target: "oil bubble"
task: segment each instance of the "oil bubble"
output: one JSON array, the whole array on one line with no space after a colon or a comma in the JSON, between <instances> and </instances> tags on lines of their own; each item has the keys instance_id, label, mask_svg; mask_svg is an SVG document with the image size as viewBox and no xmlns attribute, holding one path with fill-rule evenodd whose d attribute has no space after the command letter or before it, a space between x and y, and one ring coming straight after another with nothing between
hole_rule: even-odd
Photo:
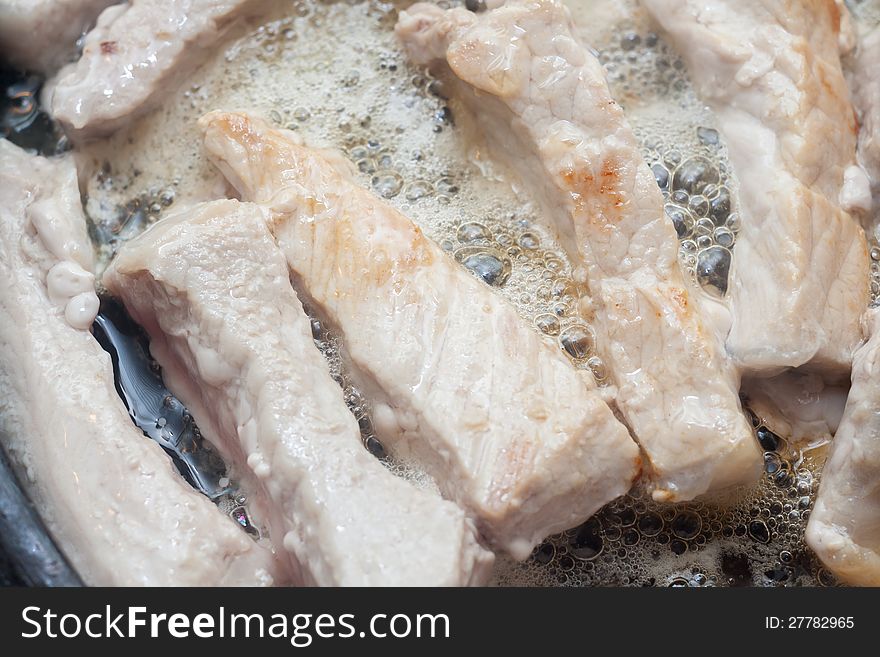
<instances>
[{"instance_id":1,"label":"oil bubble","mask_svg":"<svg viewBox=\"0 0 880 657\"><path fill-rule=\"evenodd\" d=\"M572 358L576 360L581 360L585 359L593 352L595 345L595 337L591 328L585 325L578 324L567 327L563 330L560 336L560 342L565 352Z\"/></svg>"},{"instance_id":2,"label":"oil bubble","mask_svg":"<svg viewBox=\"0 0 880 657\"><path fill-rule=\"evenodd\" d=\"M661 532L664 526L664 522L661 516L655 512L651 511L644 514L638 521L638 527L642 534L649 537L655 536Z\"/></svg>"},{"instance_id":3,"label":"oil bubble","mask_svg":"<svg viewBox=\"0 0 880 657\"><path fill-rule=\"evenodd\" d=\"M697 128L697 134L698 138L704 145L717 146L719 142L719 134L717 130L703 126Z\"/></svg>"},{"instance_id":4,"label":"oil bubble","mask_svg":"<svg viewBox=\"0 0 880 657\"><path fill-rule=\"evenodd\" d=\"M702 519L697 513L687 510L682 510L675 515L670 525L671 530L676 537L685 540L690 540L696 537L700 532L702 528Z\"/></svg>"},{"instance_id":5,"label":"oil bubble","mask_svg":"<svg viewBox=\"0 0 880 657\"><path fill-rule=\"evenodd\" d=\"M699 194L709 184L718 183L720 179L718 171L709 160L701 156L696 156L683 161L676 169L673 175L673 189L684 190L691 194Z\"/></svg>"},{"instance_id":6,"label":"oil bubble","mask_svg":"<svg viewBox=\"0 0 880 657\"><path fill-rule=\"evenodd\" d=\"M690 235L694 228L695 220L685 208L674 204L665 204L665 210L666 214L673 223L677 234L680 239Z\"/></svg>"},{"instance_id":7,"label":"oil bubble","mask_svg":"<svg viewBox=\"0 0 880 657\"><path fill-rule=\"evenodd\" d=\"M433 193L433 187L430 182L423 180L415 180L408 184L405 189L405 198L410 201L414 201L429 196Z\"/></svg>"},{"instance_id":8,"label":"oil bubble","mask_svg":"<svg viewBox=\"0 0 880 657\"><path fill-rule=\"evenodd\" d=\"M748 526L748 532L749 536L760 543L770 543L770 532L764 521L760 520L752 520Z\"/></svg>"},{"instance_id":9,"label":"oil bubble","mask_svg":"<svg viewBox=\"0 0 880 657\"><path fill-rule=\"evenodd\" d=\"M478 247L464 247L455 252L456 258L468 269L489 285L497 287L503 285L509 277L511 272L511 261L493 249Z\"/></svg>"},{"instance_id":10,"label":"oil bubble","mask_svg":"<svg viewBox=\"0 0 880 657\"><path fill-rule=\"evenodd\" d=\"M597 382L602 383L608 378L608 370L603 360L597 356L593 356L588 359L587 364Z\"/></svg>"},{"instance_id":11,"label":"oil bubble","mask_svg":"<svg viewBox=\"0 0 880 657\"><path fill-rule=\"evenodd\" d=\"M468 222L461 225L457 231L457 237L460 242L465 243L472 243L482 240L486 240L490 238L490 234L487 228L482 224L475 222Z\"/></svg>"},{"instance_id":12,"label":"oil bubble","mask_svg":"<svg viewBox=\"0 0 880 657\"><path fill-rule=\"evenodd\" d=\"M727 293L729 271L731 263L731 252L721 247L716 246L703 249L698 255L696 274L698 281L703 288L716 296L722 297Z\"/></svg>"},{"instance_id":13,"label":"oil bubble","mask_svg":"<svg viewBox=\"0 0 880 657\"><path fill-rule=\"evenodd\" d=\"M543 333L553 336L558 335L560 328L560 324L558 319L554 314L544 313L535 318L536 324Z\"/></svg>"},{"instance_id":14,"label":"oil bubble","mask_svg":"<svg viewBox=\"0 0 880 657\"><path fill-rule=\"evenodd\" d=\"M604 548L603 540L601 534L601 526L595 517L587 521L579 527L569 541L569 550L574 557L581 560L592 560L601 554Z\"/></svg>"},{"instance_id":15,"label":"oil bubble","mask_svg":"<svg viewBox=\"0 0 880 657\"><path fill-rule=\"evenodd\" d=\"M519 238L518 243L521 247L528 250L532 250L537 249L540 245L540 241L537 235L533 233L527 232L522 234Z\"/></svg>"}]
</instances>

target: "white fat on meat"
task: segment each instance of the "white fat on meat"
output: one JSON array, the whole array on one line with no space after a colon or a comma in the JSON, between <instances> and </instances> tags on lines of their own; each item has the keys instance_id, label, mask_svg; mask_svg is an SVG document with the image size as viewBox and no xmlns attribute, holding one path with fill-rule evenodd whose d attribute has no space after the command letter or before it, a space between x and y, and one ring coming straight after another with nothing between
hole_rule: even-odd
<instances>
[{"instance_id":1,"label":"white fat on meat","mask_svg":"<svg viewBox=\"0 0 880 657\"><path fill-rule=\"evenodd\" d=\"M122 299L133 316L151 336L151 351L166 373L166 382L190 409L206 436L243 455L249 468L266 489L270 502L270 531L279 553L289 554L303 584L327 586L458 586L485 582L494 557L477 544L474 525L457 506L394 475L364 448L357 424L312 337L310 321L291 286L287 265L266 224L267 212L257 205L224 200L206 203L168 216L122 248L102 278L110 291ZM185 377L190 385L178 386Z\"/></svg>"},{"instance_id":2,"label":"white fat on meat","mask_svg":"<svg viewBox=\"0 0 880 657\"><path fill-rule=\"evenodd\" d=\"M460 8L445 10L422 2L401 13L396 30L413 62L432 66L453 83L455 95L470 110L490 152L537 200L574 262L583 265L590 290L589 319L597 331L597 347L605 359L618 392L615 401L647 457L655 499L670 501L688 500L707 492L757 480L761 469L760 452L739 404L739 381L697 291L687 286L677 261L678 244L675 229L664 213L662 196L620 106L612 98L600 62L573 35L568 10L555 0L509 1L501 7L477 15Z\"/></svg>"},{"instance_id":3,"label":"white fat on meat","mask_svg":"<svg viewBox=\"0 0 880 657\"><path fill-rule=\"evenodd\" d=\"M868 342L857 350L853 361L852 383L843 418L831 446L827 460L823 468L818 495L806 528L806 541L829 570L842 581L852 585L880 586L880 310L874 308L864 315Z\"/></svg>"},{"instance_id":4,"label":"white fat on meat","mask_svg":"<svg viewBox=\"0 0 880 657\"><path fill-rule=\"evenodd\" d=\"M626 492L639 471L639 450L595 389L595 381L581 377L556 347L529 326L507 302L432 243L407 217L355 182L351 166L339 154L303 147L295 134L243 114L214 112L201 119L208 155L245 199L259 202L273 212L272 230L286 256L296 289L340 333L351 372L373 405L377 433L393 454L417 463L435 478L443 494L464 506L490 544L523 560L545 536L581 523L607 502Z\"/></svg>"},{"instance_id":5,"label":"white fat on meat","mask_svg":"<svg viewBox=\"0 0 880 657\"><path fill-rule=\"evenodd\" d=\"M46 253L48 270L45 279L47 298L72 328L86 330L90 328L99 308L99 302L95 289L94 262L92 249L82 211L76 171L71 158L65 158L63 164L42 158L28 157L10 143L3 142L4 173L11 177L15 172L14 165L28 163L34 167L34 171L22 170L17 178L10 181L9 195L27 196L26 217L28 224Z\"/></svg>"},{"instance_id":6,"label":"white fat on meat","mask_svg":"<svg viewBox=\"0 0 880 657\"><path fill-rule=\"evenodd\" d=\"M832 379L848 375L853 351L861 343L860 317L868 302L868 255L864 231L847 210L864 203L868 179L856 160L856 126L853 108L839 58L841 7L832 0L640 0L669 36L684 60L698 93L716 114L739 185L739 213L742 219L730 276L730 304L733 320L726 347L744 371L764 375L804 365Z\"/></svg>"},{"instance_id":7,"label":"white fat on meat","mask_svg":"<svg viewBox=\"0 0 880 657\"><path fill-rule=\"evenodd\" d=\"M238 20L261 8L265 3L258 0L131 0L126 3L110 7L101 14L94 29L85 36L81 59L61 71L49 94L52 113L72 138L79 141L108 135L139 116L156 107L190 73L197 67Z\"/></svg>"},{"instance_id":8,"label":"white fat on meat","mask_svg":"<svg viewBox=\"0 0 880 657\"><path fill-rule=\"evenodd\" d=\"M115 389L111 359L87 329L97 310L91 252L76 183L74 164L69 157L51 160L29 154L5 140L0 140L0 278L4 283L0 288L0 440L23 474L24 485L62 550L86 584L112 586L263 585L275 582L275 556L246 536L231 519L183 481L162 449L136 429Z\"/></svg>"}]
</instances>

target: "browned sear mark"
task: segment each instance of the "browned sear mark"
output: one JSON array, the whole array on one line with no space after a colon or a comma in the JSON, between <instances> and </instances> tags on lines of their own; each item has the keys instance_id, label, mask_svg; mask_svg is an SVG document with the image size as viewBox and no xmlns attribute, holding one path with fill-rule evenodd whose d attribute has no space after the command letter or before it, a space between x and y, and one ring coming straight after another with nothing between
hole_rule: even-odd
<instances>
[{"instance_id":1,"label":"browned sear mark","mask_svg":"<svg viewBox=\"0 0 880 657\"><path fill-rule=\"evenodd\" d=\"M595 176L585 168L579 171L576 167L566 168L562 173L562 177L567 187L574 195L579 210L605 217L608 220L621 219L619 209L626 203L625 196L621 190L620 174L614 161L610 158L604 162L599 176Z\"/></svg>"},{"instance_id":2,"label":"browned sear mark","mask_svg":"<svg viewBox=\"0 0 880 657\"><path fill-rule=\"evenodd\" d=\"M101 53L106 55L115 54L118 49L116 41L104 41L100 43Z\"/></svg>"}]
</instances>

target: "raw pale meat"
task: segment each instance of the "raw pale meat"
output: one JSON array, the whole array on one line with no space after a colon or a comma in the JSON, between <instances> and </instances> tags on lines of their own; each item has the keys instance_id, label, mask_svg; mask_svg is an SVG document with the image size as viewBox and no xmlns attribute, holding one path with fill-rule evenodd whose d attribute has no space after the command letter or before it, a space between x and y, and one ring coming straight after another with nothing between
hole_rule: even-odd
<instances>
[{"instance_id":1,"label":"raw pale meat","mask_svg":"<svg viewBox=\"0 0 880 657\"><path fill-rule=\"evenodd\" d=\"M482 583L487 577L494 557L477 544L473 525L456 505L396 477L364 448L356 422L311 335L309 319L291 287L287 265L266 224L266 212L257 205L218 200L169 216L123 248L102 278L110 291L120 297L151 336L151 351L163 367L167 383L192 411L204 434L207 426L229 450L240 452L271 497L271 531L280 553L287 550L303 583L326 586L421 585L430 586Z\"/></svg>"},{"instance_id":2,"label":"raw pale meat","mask_svg":"<svg viewBox=\"0 0 880 657\"><path fill-rule=\"evenodd\" d=\"M445 495L462 504L492 545L523 559L544 536L580 523L605 503L627 491L639 468L638 448L595 390L591 389L557 350L524 322L511 305L449 257L402 214L354 182L350 166L338 155L301 146L296 135L242 114L212 112L201 120L209 156L244 197L261 203L273 212L272 230L286 256L296 288L340 332L352 370L374 409L373 418L380 436L398 457L415 460L433 475Z\"/></svg>"},{"instance_id":3,"label":"raw pale meat","mask_svg":"<svg viewBox=\"0 0 880 657\"><path fill-rule=\"evenodd\" d=\"M858 146L860 160L871 180L875 214L880 213L880 24L860 39L857 56L853 68L852 84L854 96L854 103L859 112L861 121Z\"/></svg>"},{"instance_id":4,"label":"raw pale meat","mask_svg":"<svg viewBox=\"0 0 880 657\"><path fill-rule=\"evenodd\" d=\"M730 276L732 325L726 344L729 352L745 370L767 374L786 368L807 365L827 376L842 379L849 371L853 350L861 343L860 317L868 302L868 255L864 231L840 204L864 197L867 182L864 172L856 164L856 128L854 114L839 58L840 7L831 0L641 0L643 4L666 31L685 60L696 89L714 111L728 147L730 160L739 182L739 210L742 220Z\"/></svg>"},{"instance_id":5,"label":"raw pale meat","mask_svg":"<svg viewBox=\"0 0 880 657\"><path fill-rule=\"evenodd\" d=\"M845 583L880 587L880 311L872 309L865 316L869 341L856 352L853 363L852 384L843 418L831 446L828 458L823 468L819 492L807 526L806 541L828 568Z\"/></svg>"},{"instance_id":6,"label":"raw pale meat","mask_svg":"<svg viewBox=\"0 0 880 657\"><path fill-rule=\"evenodd\" d=\"M761 470L760 452L739 404L737 374L728 362L721 340L703 318L697 295L687 288L677 261L678 244L675 229L663 211L663 198L620 107L612 99L600 62L573 37L568 12L557 0L508 1L503 7L476 15L461 8L444 11L434 5L418 4L401 13L396 30L413 60L420 64L440 64L455 85L456 95L473 113L495 159L513 170L514 176L530 189L575 262L583 263L591 293L591 320L598 333L597 343L618 389L617 404L647 456L657 500L686 500L715 489L756 480Z\"/></svg>"},{"instance_id":7,"label":"raw pale meat","mask_svg":"<svg viewBox=\"0 0 880 657\"><path fill-rule=\"evenodd\" d=\"M29 155L6 140L0 140L0 309L0 439L21 470L31 496L68 558L86 583L97 585L252 585L273 583L274 559L270 552L252 541L206 498L193 491L176 472L163 450L134 427L115 389L110 358L86 329L73 327L95 312L91 248L86 233L72 159L49 160Z\"/></svg>"},{"instance_id":8,"label":"raw pale meat","mask_svg":"<svg viewBox=\"0 0 880 657\"><path fill-rule=\"evenodd\" d=\"M130 2L109 8L101 14L95 27L86 37L81 59L74 65L62 71L52 91L51 107L54 117L61 122L68 134L75 139L87 139L107 135L138 116L154 108L168 93L173 92L178 82L196 68L235 21L261 5L260 0L130 0Z\"/></svg>"},{"instance_id":9,"label":"raw pale meat","mask_svg":"<svg viewBox=\"0 0 880 657\"><path fill-rule=\"evenodd\" d=\"M843 418L833 441L822 474L819 493L807 527L806 540L825 565L842 581L856 585L880 586L880 310L872 307L863 317L869 341L856 352L853 363L852 382ZM854 100L860 114L859 157L871 177L876 211L880 197L880 82L876 74L880 55L880 26L861 38L852 73ZM876 236L877 224L875 220L872 225Z\"/></svg>"},{"instance_id":10,"label":"raw pale meat","mask_svg":"<svg viewBox=\"0 0 880 657\"><path fill-rule=\"evenodd\" d=\"M87 29L91 27L102 10L121 0L0 0L0 57L4 57L12 64L25 70L42 73L52 73L61 65L74 56L77 41Z\"/></svg>"},{"instance_id":11,"label":"raw pale meat","mask_svg":"<svg viewBox=\"0 0 880 657\"><path fill-rule=\"evenodd\" d=\"M838 429L846 402L848 388L844 386L828 385L818 374L795 371L787 371L775 377L764 379L750 379L743 382L742 392L750 408L775 433L800 443L803 449L814 448L829 442Z\"/></svg>"}]
</instances>

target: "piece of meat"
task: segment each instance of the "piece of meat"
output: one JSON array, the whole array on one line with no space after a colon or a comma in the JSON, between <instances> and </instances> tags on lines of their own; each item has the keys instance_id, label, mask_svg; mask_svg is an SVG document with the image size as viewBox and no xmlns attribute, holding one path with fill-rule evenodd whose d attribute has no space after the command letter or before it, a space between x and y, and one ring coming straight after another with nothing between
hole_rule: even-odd
<instances>
[{"instance_id":1,"label":"piece of meat","mask_svg":"<svg viewBox=\"0 0 880 657\"><path fill-rule=\"evenodd\" d=\"M655 499L684 501L714 489L756 480L761 470L760 452L738 402L738 377L728 361L721 340L703 318L697 295L687 288L677 261L678 243L674 227L664 213L662 195L619 105L612 99L600 62L573 37L568 12L557 0L515 1L478 15L459 8L444 11L431 4L416 4L400 14L396 30L411 58L418 64L433 65L453 83L456 95L472 113L495 160L507 166L538 201L573 261L583 265L590 290L590 319L597 332L597 343L618 389L617 404L648 458Z\"/></svg>"},{"instance_id":2,"label":"piece of meat","mask_svg":"<svg viewBox=\"0 0 880 657\"><path fill-rule=\"evenodd\" d=\"M869 341L856 351L853 362L852 383L843 418L833 441L822 473L819 492L806 529L806 541L825 565L842 581L855 585L880 586L880 310L874 308L864 315Z\"/></svg>"},{"instance_id":3,"label":"piece of meat","mask_svg":"<svg viewBox=\"0 0 880 657\"><path fill-rule=\"evenodd\" d=\"M248 538L231 520L184 482L160 447L135 428L115 389L111 360L88 331L87 317L98 309L88 299L95 296L92 260L72 159L49 160L28 154L5 140L0 140L0 321L0 440L24 474L23 481L58 543L86 583L96 585L251 585L272 583L275 568L273 554Z\"/></svg>"},{"instance_id":4,"label":"piece of meat","mask_svg":"<svg viewBox=\"0 0 880 657\"><path fill-rule=\"evenodd\" d=\"M853 67L851 83L854 103L859 113L861 123L859 132L858 151L860 162L867 172L870 179L875 216L880 217L880 24L861 37Z\"/></svg>"},{"instance_id":5,"label":"piece of meat","mask_svg":"<svg viewBox=\"0 0 880 657\"><path fill-rule=\"evenodd\" d=\"M838 14L838 47L840 56L843 57L850 54L856 47L858 40L858 31L855 22L846 5L846 0L834 0Z\"/></svg>"},{"instance_id":6,"label":"piece of meat","mask_svg":"<svg viewBox=\"0 0 880 657\"><path fill-rule=\"evenodd\" d=\"M863 320L868 341L856 351L853 361L851 385L842 421L832 443L822 474L819 492L806 529L806 541L825 565L843 582L853 585L880 586L880 382L880 308L868 309ZM880 202L880 80L875 73L880 59L880 25L861 37L853 66L851 81L855 105L860 115L859 158L871 178L875 212ZM873 224L876 238L877 220Z\"/></svg>"},{"instance_id":7,"label":"piece of meat","mask_svg":"<svg viewBox=\"0 0 880 657\"><path fill-rule=\"evenodd\" d=\"M819 375L797 371L787 371L775 377L762 379L748 379L743 381L742 392L751 410L775 433L799 443L802 449L812 449L830 442L837 430L844 410L848 390L845 386L827 385Z\"/></svg>"},{"instance_id":8,"label":"piece of meat","mask_svg":"<svg viewBox=\"0 0 880 657\"><path fill-rule=\"evenodd\" d=\"M840 8L831 0L641 0L667 33L685 60L697 91L715 112L739 186L740 229L730 276L732 326L725 345L744 370L763 374L806 365L828 377L841 378L848 373L853 352L862 339L858 321L868 302L868 255L864 231L841 206L841 201L864 198L866 175L856 164L856 125L849 92L840 66L838 44Z\"/></svg>"},{"instance_id":9,"label":"piece of meat","mask_svg":"<svg viewBox=\"0 0 880 657\"><path fill-rule=\"evenodd\" d=\"M350 165L339 155L301 146L296 135L242 114L212 112L201 119L208 154L243 197L263 204L274 213L272 231L286 256L296 289L341 333L351 370L373 406L373 419L380 436L395 455L418 462L435 478L443 493L467 509L491 544L523 560L546 535L577 525L606 503L627 491L639 469L638 449L597 392L591 378L587 383L558 351L520 318L514 308L429 241L409 219L355 182Z\"/></svg>"},{"instance_id":10,"label":"piece of meat","mask_svg":"<svg viewBox=\"0 0 880 657\"><path fill-rule=\"evenodd\" d=\"M210 426L222 443L243 454L249 468L264 483L272 503L270 529L279 552L288 551L304 583L323 586L464 585L485 582L494 557L477 544L473 524L456 505L395 476L364 448L357 424L312 337L310 321L291 286L286 262L266 224L267 214L260 206L230 200L205 203L168 217L122 248L102 278L110 291L119 297L151 336L151 351L162 366L169 384L191 410L201 428Z\"/></svg>"},{"instance_id":11,"label":"piece of meat","mask_svg":"<svg viewBox=\"0 0 880 657\"><path fill-rule=\"evenodd\" d=\"M124 4L108 8L100 16L94 29L88 32L80 61L61 72L51 94L52 113L73 139L82 140L108 135L130 121L154 108L175 89L177 84L197 67L236 21L261 6L263 0L132 0Z\"/></svg>"},{"instance_id":12,"label":"piece of meat","mask_svg":"<svg viewBox=\"0 0 880 657\"><path fill-rule=\"evenodd\" d=\"M75 56L77 40L91 27L102 10L121 0L0 0L0 59L6 59L9 64L31 72L50 74Z\"/></svg>"},{"instance_id":13,"label":"piece of meat","mask_svg":"<svg viewBox=\"0 0 880 657\"><path fill-rule=\"evenodd\" d=\"M620 39L620 29L624 24L628 27L638 25L638 20L633 11L632 3L628 1L612 0L561 0L571 15L574 36L583 44L588 45L603 43L612 43ZM494 6L499 6L506 3L499 1Z\"/></svg>"}]
</instances>

